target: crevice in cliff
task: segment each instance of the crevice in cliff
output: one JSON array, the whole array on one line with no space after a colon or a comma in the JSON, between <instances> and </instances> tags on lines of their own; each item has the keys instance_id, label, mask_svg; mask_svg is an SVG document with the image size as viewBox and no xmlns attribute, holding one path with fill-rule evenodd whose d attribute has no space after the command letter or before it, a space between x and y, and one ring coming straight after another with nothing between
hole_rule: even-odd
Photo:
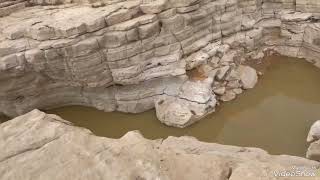
<instances>
[{"instance_id":1,"label":"crevice in cliff","mask_svg":"<svg viewBox=\"0 0 320 180\"><path fill-rule=\"evenodd\" d=\"M129 76L131 77L122 78L121 81L125 80L129 80L137 77L142 76L145 71L149 70L159 67L163 66L161 67L163 67L172 65L180 62L181 60L179 61L169 62L165 64L159 63L155 64L157 65L149 66L151 67L146 66L147 64L142 68L146 68L142 70L144 71L142 71L140 72L135 75ZM164 76L160 76L158 77L154 77L146 80L150 80L158 78L162 78Z\"/></svg>"},{"instance_id":2,"label":"crevice in cliff","mask_svg":"<svg viewBox=\"0 0 320 180\"><path fill-rule=\"evenodd\" d=\"M227 180L229 180L231 178L233 171L232 167L230 167L228 168L227 177L226 175Z\"/></svg>"},{"instance_id":3,"label":"crevice in cliff","mask_svg":"<svg viewBox=\"0 0 320 180\"><path fill-rule=\"evenodd\" d=\"M301 52L301 50L303 46L306 32L306 28L308 27L307 25L304 29L302 39L302 41L296 56L298 57Z\"/></svg>"},{"instance_id":4,"label":"crevice in cliff","mask_svg":"<svg viewBox=\"0 0 320 180\"><path fill-rule=\"evenodd\" d=\"M181 40L180 42L179 40L174 32L170 31L170 34L174 37L175 41L179 43L181 52L182 52L182 57L186 56L185 55L184 49L183 48Z\"/></svg>"}]
</instances>

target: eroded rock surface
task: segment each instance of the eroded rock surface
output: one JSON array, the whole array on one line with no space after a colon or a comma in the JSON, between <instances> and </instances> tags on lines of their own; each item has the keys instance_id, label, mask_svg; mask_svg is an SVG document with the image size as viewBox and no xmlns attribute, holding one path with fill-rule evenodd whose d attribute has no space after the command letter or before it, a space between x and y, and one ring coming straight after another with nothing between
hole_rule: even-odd
<instances>
[{"instance_id":1,"label":"eroded rock surface","mask_svg":"<svg viewBox=\"0 0 320 180\"><path fill-rule=\"evenodd\" d=\"M306 177L278 177L274 175L285 170L290 170L293 166L300 167L320 167L318 162L298 157L282 155L274 156L260 149L231 146L201 142L191 137L169 137L163 140L149 140L144 138L137 132L130 132L119 139L110 139L93 135L89 130L77 127L55 115L46 114L37 110L31 112L0 125L0 147L1 151L0 158L0 180L48 180L55 179L93 180L100 179L117 180L138 179L153 180L157 179L166 180L192 180L196 179L201 180L213 179L218 180L283 179L306 179Z\"/></svg>"},{"instance_id":2,"label":"eroded rock surface","mask_svg":"<svg viewBox=\"0 0 320 180\"><path fill-rule=\"evenodd\" d=\"M245 89L249 89L253 88L256 84L258 80L258 76L256 70L248 66L244 66L242 65L238 67L238 71L240 78L241 83L243 84L243 88Z\"/></svg>"},{"instance_id":3,"label":"eroded rock surface","mask_svg":"<svg viewBox=\"0 0 320 180\"><path fill-rule=\"evenodd\" d=\"M164 95L160 96L155 102L156 115L161 122L167 125L172 126L183 128L193 123L209 113L214 111L217 101L214 94L212 94L212 90L213 78L208 78L202 81L187 81L182 84L177 95L176 96Z\"/></svg>"},{"instance_id":4,"label":"eroded rock surface","mask_svg":"<svg viewBox=\"0 0 320 180\"><path fill-rule=\"evenodd\" d=\"M307 138L307 142L312 142L320 139L320 120L319 120L315 122L311 127L308 134Z\"/></svg>"},{"instance_id":5,"label":"eroded rock surface","mask_svg":"<svg viewBox=\"0 0 320 180\"><path fill-rule=\"evenodd\" d=\"M307 137L307 142L310 143L309 147L306 154L306 157L310 159L320 161L320 122L319 120L315 122L311 127Z\"/></svg>"},{"instance_id":6,"label":"eroded rock surface","mask_svg":"<svg viewBox=\"0 0 320 180\"><path fill-rule=\"evenodd\" d=\"M260 59L269 52L276 52L282 55L305 58L320 68L319 54L320 50L320 1L308 0L177 0L108 0L78 1L59 0L49 1L45 0L15 1L1 0L0 8L0 113L9 116L17 116L35 108L46 109L70 105L84 105L107 111L118 111L136 113L154 108L156 100L164 96L177 97L181 86L187 79L203 81L206 77L213 78L212 91L206 98L216 97L219 101L229 101L233 99L245 89L252 88L256 82L254 70L248 67L239 73L238 68L243 69L246 59ZM187 77L188 72L201 67L206 67L201 77ZM179 104L195 104L189 98ZM181 113L184 114L191 108L181 107ZM193 113L187 113L185 119L193 119Z\"/></svg>"}]
</instances>

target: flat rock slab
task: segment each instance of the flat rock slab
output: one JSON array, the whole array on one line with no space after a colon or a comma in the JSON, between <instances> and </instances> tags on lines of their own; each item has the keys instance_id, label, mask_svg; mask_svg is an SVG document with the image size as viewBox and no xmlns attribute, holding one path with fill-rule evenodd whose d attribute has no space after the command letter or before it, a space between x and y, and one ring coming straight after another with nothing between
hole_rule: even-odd
<instances>
[{"instance_id":1,"label":"flat rock slab","mask_svg":"<svg viewBox=\"0 0 320 180\"><path fill-rule=\"evenodd\" d=\"M0 36L4 36L9 39L16 39L26 37L37 40L42 40L59 39L71 37L78 36L85 33L99 30L106 27L107 25L104 18L106 18L114 12L120 9L122 7L120 5L116 5L103 7L99 8L93 8L85 6L71 5L68 6L64 5L62 6L56 6L49 8L36 6L36 7L29 8L24 11L21 11L14 13L7 17L0 19L0 24L4 31L0 35Z\"/></svg>"}]
</instances>

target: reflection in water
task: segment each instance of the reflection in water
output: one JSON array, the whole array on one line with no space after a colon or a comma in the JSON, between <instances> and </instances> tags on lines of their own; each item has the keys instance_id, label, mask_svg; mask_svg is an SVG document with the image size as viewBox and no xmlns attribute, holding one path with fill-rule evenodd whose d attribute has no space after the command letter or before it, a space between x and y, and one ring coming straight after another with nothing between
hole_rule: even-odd
<instances>
[{"instance_id":1,"label":"reflection in water","mask_svg":"<svg viewBox=\"0 0 320 180\"><path fill-rule=\"evenodd\" d=\"M140 114L127 114L115 112L111 113L106 113L90 108L75 106L59 108L48 112L57 114L79 126L85 127L92 130L96 135L114 138L119 138L127 132L133 130L140 130L145 137L150 138L164 138L168 136L177 136L188 135L193 136L203 141L214 142L225 144L246 146L263 148L273 154L287 154L304 156L307 146L305 142L308 130L314 121L320 118L320 83L318 83L320 78L320 71L316 68L303 60L281 57L271 57L271 64L267 69L267 73L261 78L257 86L253 89L245 92L234 101L228 103L224 103L218 108L216 113L211 114L199 122L185 129L179 129L165 126L158 121L155 116L155 112L151 111Z\"/></svg>"}]
</instances>

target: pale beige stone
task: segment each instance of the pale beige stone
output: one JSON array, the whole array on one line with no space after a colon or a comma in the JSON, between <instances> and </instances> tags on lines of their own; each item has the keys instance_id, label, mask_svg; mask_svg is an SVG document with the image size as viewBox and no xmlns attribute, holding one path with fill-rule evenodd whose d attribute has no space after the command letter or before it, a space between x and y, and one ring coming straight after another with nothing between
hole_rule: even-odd
<instances>
[{"instance_id":1,"label":"pale beige stone","mask_svg":"<svg viewBox=\"0 0 320 180\"><path fill-rule=\"evenodd\" d=\"M253 88L256 84L258 80L258 74L257 76L256 70L248 66L239 66L238 70L240 77L240 79L242 83L244 89L248 89Z\"/></svg>"},{"instance_id":2,"label":"pale beige stone","mask_svg":"<svg viewBox=\"0 0 320 180\"><path fill-rule=\"evenodd\" d=\"M283 179L283 177L275 177L273 172L295 167L319 167L319 162L313 161L298 157L279 155L270 155L265 151L260 149L232 146L201 142L191 137L170 137L159 140L147 140L137 131L129 132L119 139L113 139L96 136L87 129L77 127L55 115L46 114L38 110L34 110L28 113L0 125L0 147L3 151L0 155L0 179L29 180L82 179L96 180L101 179L115 180L124 179L161 179L166 180L177 179L192 180L196 179L201 180L213 179L218 180L230 179L234 180L251 179ZM298 179L294 177L285 179Z\"/></svg>"},{"instance_id":3,"label":"pale beige stone","mask_svg":"<svg viewBox=\"0 0 320 180\"><path fill-rule=\"evenodd\" d=\"M153 108L155 97L165 94L163 89L174 89L170 96L177 96L182 83L175 78L187 79L186 71L204 66L203 78L207 77L216 79L214 87L223 87L237 94L241 93L238 81L243 89L252 88L257 80L254 70L242 66L246 57L261 59L264 52L276 52L282 55L304 58L319 68L320 45L319 10L320 4L311 0L286 0L260 2L252 0L221 0L217 1L195 0L172 0L88 1L77 0L72 3L68 0L33 0L30 5L39 5L25 8L26 1L14 1L0 0L0 80L1 86L0 113L14 116L36 108L46 109L52 107L74 104L86 105L107 111L141 112ZM131 86L137 86L147 92L153 92L148 96L132 99L135 90ZM119 87L126 87L127 96L123 93L115 93ZM211 95L204 92L201 100L210 99ZM188 103L194 100L186 93ZM20 102L21 97L26 99Z\"/></svg>"}]
</instances>

